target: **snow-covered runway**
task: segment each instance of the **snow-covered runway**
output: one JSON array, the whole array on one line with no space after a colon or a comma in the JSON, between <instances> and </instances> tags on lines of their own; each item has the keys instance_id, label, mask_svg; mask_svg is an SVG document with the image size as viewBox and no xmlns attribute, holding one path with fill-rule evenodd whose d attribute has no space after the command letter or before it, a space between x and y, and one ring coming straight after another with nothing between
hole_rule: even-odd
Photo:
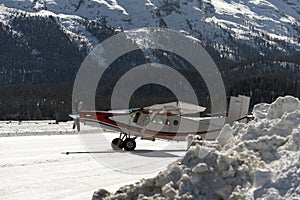
<instances>
[{"instance_id":1,"label":"snow-covered runway","mask_svg":"<svg viewBox=\"0 0 300 200\"><path fill-rule=\"evenodd\" d=\"M158 141L154 142L137 140L137 147L136 151L131 153L122 151L118 152L111 151L109 139L116 137L118 135L111 133L105 133L106 141L99 142L92 148L93 154L88 153L90 148L83 145L82 136L76 135L29 136L9 137L0 137L0 199L91 199L93 192L99 188L103 188L113 192L125 184L133 183L143 178L152 177L169 164L177 159L179 155L183 155L185 151L186 143L181 143ZM90 134L91 138L99 134Z\"/></svg>"}]
</instances>

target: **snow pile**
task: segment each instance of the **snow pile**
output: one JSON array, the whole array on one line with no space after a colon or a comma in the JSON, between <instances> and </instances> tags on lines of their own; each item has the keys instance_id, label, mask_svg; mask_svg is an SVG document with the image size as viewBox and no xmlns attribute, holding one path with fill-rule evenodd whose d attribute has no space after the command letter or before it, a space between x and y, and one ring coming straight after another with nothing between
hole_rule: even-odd
<instances>
[{"instance_id":1,"label":"snow pile","mask_svg":"<svg viewBox=\"0 0 300 200\"><path fill-rule=\"evenodd\" d=\"M175 162L169 165L167 169L161 172L154 178L143 180L135 184L122 187L114 194L110 194L104 190L99 190L94 193L93 200L102 199L219 199L299 199L300 193L300 105L299 99L289 96L281 97L271 104L259 104L255 106L253 111L255 119L246 124L240 123L236 123L231 127L228 125L224 126L217 141L215 144L204 141L194 141L192 145L185 155Z\"/></svg>"}]
</instances>

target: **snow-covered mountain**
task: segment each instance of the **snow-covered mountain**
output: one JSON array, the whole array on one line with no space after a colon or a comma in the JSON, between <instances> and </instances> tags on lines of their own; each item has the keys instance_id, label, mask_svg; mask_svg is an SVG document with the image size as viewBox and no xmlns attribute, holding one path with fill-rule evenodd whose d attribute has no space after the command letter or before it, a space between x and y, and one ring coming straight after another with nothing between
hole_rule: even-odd
<instances>
[{"instance_id":1,"label":"snow-covered mountain","mask_svg":"<svg viewBox=\"0 0 300 200\"><path fill-rule=\"evenodd\" d=\"M300 0L145 0L0 0L0 84L7 85L11 88L0 87L0 110L5 110L19 106L15 111L10 110L0 114L5 120L10 112L12 117L28 116L28 105L32 105L31 116L35 115L36 105L44 99L49 99L47 106L54 110L52 102L67 102L71 99L72 83L81 64L87 54L93 47L107 38L121 31L145 27L160 27L172 29L197 38L215 61L223 77L228 95L251 95L254 103L265 101L270 102L280 95L300 96L300 61L299 57L300 45ZM149 55L145 52L132 52L122 56L114 62L107 74L108 83L103 84L99 93L99 98L104 105L109 105L110 101L108 97L117 80L131 68L154 60L160 63L176 68L189 79L197 94L203 101L207 100L206 86L186 62L170 53L149 51ZM36 100L28 99L26 91L34 94ZM49 117L53 116L49 110L42 111ZM143 102L140 95L136 104ZM161 102L171 101L161 97ZM33 89L32 83L36 84ZM145 88L145 93L149 95Z\"/></svg>"},{"instance_id":2,"label":"snow-covered mountain","mask_svg":"<svg viewBox=\"0 0 300 200\"><path fill-rule=\"evenodd\" d=\"M239 52L237 45L244 44L257 50L262 55L269 53L270 49L281 52L290 54L300 50L300 0L236 0L12 0L2 0L0 3L0 18L5 24L9 24L12 14L18 12L26 12L28 16L32 15L47 16L53 16L69 35L73 35L78 40L85 41L86 45L90 47L96 45L100 40L90 33L83 24L83 20L105 20L108 26L118 29L124 30L148 26L157 27L164 27L180 31L194 36L203 41L207 41L219 52L219 56L228 58L232 60L237 60L244 59L236 52Z\"/></svg>"}]
</instances>

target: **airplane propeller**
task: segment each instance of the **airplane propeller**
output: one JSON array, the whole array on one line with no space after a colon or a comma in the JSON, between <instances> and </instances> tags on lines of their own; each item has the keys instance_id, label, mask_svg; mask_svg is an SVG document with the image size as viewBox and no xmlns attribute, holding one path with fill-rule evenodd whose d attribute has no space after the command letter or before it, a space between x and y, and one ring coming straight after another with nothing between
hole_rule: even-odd
<instances>
[{"instance_id":1,"label":"airplane propeller","mask_svg":"<svg viewBox=\"0 0 300 200\"><path fill-rule=\"evenodd\" d=\"M80 111L82 107L82 102L80 101L81 102L76 101L75 103L74 101L75 112L74 112L70 115L71 119L72 117L74 121L73 125L73 129L77 128L77 131L80 132Z\"/></svg>"},{"instance_id":2,"label":"airplane propeller","mask_svg":"<svg viewBox=\"0 0 300 200\"><path fill-rule=\"evenodd\" d=\"M80 132L80 122L79 117L75 117L77 118L74 118L73 129L77 128L77 131Z\"/></svg>"}]
</instances>

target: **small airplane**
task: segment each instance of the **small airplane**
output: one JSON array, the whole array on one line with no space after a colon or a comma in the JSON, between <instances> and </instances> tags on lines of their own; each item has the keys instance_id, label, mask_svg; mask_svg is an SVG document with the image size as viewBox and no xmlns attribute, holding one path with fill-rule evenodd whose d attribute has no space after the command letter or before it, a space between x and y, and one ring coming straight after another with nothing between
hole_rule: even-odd
<instances>
[{"instance_id":1,"label":"small airplane","mask_svg":"<svg viewBox=\"0 0 300 200\"><path fill-rule=\"evenodd\" d=\"M238 121L247 118L250 101L250 97L240 95L237 97L231 97L230 102L229 109L227 117L223 115L206 117L188 117L188 115L204 112L207 109L204 107L180 101L161 104L156 104L151 106L140 108L136 108L124 110L98 111L93 111L81 110L82 102L79 102L78 111L69 115L74 119L73 129L77 128L80 132L80 122L93 126L99 125L104 129L108 129L113 131L120 132L119 137L112 140L111 147L115 150L123 149L127 151L133 151L136 147L136 138L140 137L143 139L155 141L155 139L160 139L180 141L185 141L188 135L198 135L202 138L213 140L217 138L222 128L219 122L222 120L230 124L234 121Z\"/></svg>"}]
</instances>

